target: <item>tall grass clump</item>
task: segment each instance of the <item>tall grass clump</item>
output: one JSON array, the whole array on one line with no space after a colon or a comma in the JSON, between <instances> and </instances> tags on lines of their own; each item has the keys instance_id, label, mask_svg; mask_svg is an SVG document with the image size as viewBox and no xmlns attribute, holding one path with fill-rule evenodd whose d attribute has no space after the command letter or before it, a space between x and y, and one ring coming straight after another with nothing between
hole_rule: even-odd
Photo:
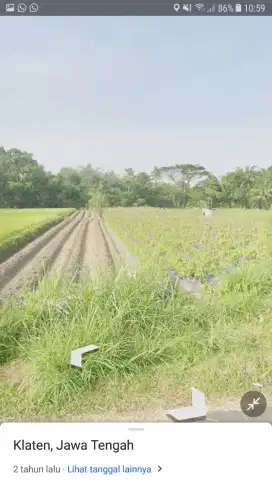
<instances>
[{"instance_id":1,"label":"tall grass clump","mask_svg":"<svg viewBox=\"0 0 272 484\"><path fill-rule=\"evenodd\" d=\"M145 408L151 401L168 409L173 405L183 405L182 394L193 386L203 390L208 398L239 396L251 389L254 382L262 382L266 389L272 386L272 313L271 290L272 286L271 249L271 237L268 214L219 211L208 222L192 210L110 209L105 214L106 220L138 261L136 278L128 279L119 275L95 286L89 281L79 283L50 277L43 279L35 293L25 292L0 307L0 359L5 377L1 383L3 418L58 418L85 411L90 417L96 410L105 413L113 408ZM201 282L201 300L196 300L190 295L184 295L169 283L167 272L168 267L174 267L181 278L197 277ZM90 344L98 345L99 351L84 356L82 369L70 366L71 351ZM92 194L89 206L91 211L101 218L105 204L103 193L99 191ZM207 275L220 276L218 284L209 285Z\"/></svg>"},{"instance_id":2,"label":"tall grass clump","mask_svg":"<svg viewBox=\"0 0 272 484\"><path fill-rule=\"evenodd\" d=\"M93 192L90 193L90 197L88 203L88 207L90 212L95 214L96 215L101 218L103 217L103 211L105 207L106 203L106 198L104 193L102 189L98 188Z\"/></svg>"},{"instance_id":3,"label":"tall grass clump","mask_svg":"<svg viewBox=\"0 0 272 484\"><path fill-rule=\"evenodd\" d=\"M153 380L160 371L170 368L173 377L179 385L198 368L203 379L208 365L218 360L218 366L231 365L237 360L237 365L250 354L254 357L270 351L271 343L265 335L269 329L270 308L266 299L260 300L258 296L263 279L265 295L267 279L260 278L257 292L253 289L246 294L231 292L204 297L201 303L174 291L165 298L164 284L157 281L152 281L140 274L135 280L111 282L95 290L89 281L83 284L67 283L58 279L44 279L36 293L26 295L19 298L15 309L15 299L1 308L1 362L5 365L17 364L15 371L19 375L21 366L23 375L19 384L4 384L3 393L7 406L5 411L9 415L17 409L22 415L57 414L90 391L100 399L104 387L111 381L121 382L129 378ZM81 369L70 367L70 351L93 343L100 348L97 352L86 355ZM207 388L216 389L216 385L223 385L218 375L215 379L214 370L205 376ZM242 376L236 376L235 385L241 385ZM261 323L258 317L262 312L265 316ZM229 386L234 388L234 382L230 378Z\"/></svg>"}]
</instances>

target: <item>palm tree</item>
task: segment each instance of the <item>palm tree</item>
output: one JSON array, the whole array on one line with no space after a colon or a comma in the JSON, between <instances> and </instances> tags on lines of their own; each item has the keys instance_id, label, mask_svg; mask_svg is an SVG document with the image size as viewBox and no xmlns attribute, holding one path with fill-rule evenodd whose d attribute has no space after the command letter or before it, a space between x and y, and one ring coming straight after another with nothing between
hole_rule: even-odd
<instances>
[{"instance_id":1,"label":"palm tree","mask_svg":"<svg viewBox=\"0 0 272 484\"><path fill-rule=\"evenodd\" d=\"M250 194L252 198L252 200L255 206L256 206L260 209L268 209L271 207L272 201L272 179L270 176L268 179L266 171L264 172L258 179L256 187L255 187L250 190Z\"/></svg>"},{"instance_id":2,"label":"palm tree","mask_svg":"<svg viewBox=\"0 0 272 484\"><path fill-rule=\"evenodd\" d=\"M237 192L244 208L249 208L250 206L250 191L253 189L256 182L256 177L258 174L257 170L259 169L255 166L246 166L245 169L240 169L236 170L237 174L239 173L240 179L240 183L238 188L237 186Z\"/></svg>"}]
</instances>

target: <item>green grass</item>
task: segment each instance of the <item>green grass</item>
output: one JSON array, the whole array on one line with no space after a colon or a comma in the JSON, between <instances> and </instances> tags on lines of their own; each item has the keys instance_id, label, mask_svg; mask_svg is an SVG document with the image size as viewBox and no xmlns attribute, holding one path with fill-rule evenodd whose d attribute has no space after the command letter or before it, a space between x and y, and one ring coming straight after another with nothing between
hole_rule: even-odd
<instances>
[{"instance_id":1,"label":"green grass","mask_svg":"<svg viewBox=\"0 0 272 484\"><path fill-rule=\"evenodd\" d=\"M0 209L0 262L10 256L32 240L39 235L40 235L53 225L61 221L66 216L72 212L72 209L54 209Z\"/></svg>"},{"instance_id":2,"label":"green grass","mask_svg":"<svg viewBox=\"0 0 272 484\"><path fill-rule=\"evenodd\" d=\"M194 386L204 391L207 399L239 397L257 381L272 388L272 299L272 269L269 259L271 251L269 218L265 219L262 212L250 214L261 224L255 234L257 246L255 255L248 253L247 244L242 244L241 253L248 256L248 263L228 274L221 286L211 288L204 285L201 302L174 292L168 301L163 298L167 277L164 270L169 252L161 256L161 240L149 247L148 239L160 239L160 227L164 227L166 246L177 243L177 232L184 223L190 228L179 237L186 245L206 229L206 240L215 241L215 232L219 233L216 253L213 246L206 247L201 258L198 251L193 252L201 273L207 265L205 254L211 261L210 252L217 258L221 239L221 255L215 265L223 268L223 255L227 254L226 243L234 251L227 237L231 213L219 214L220 220L204 221L192 212L161 211L158 224L150 229L155 211L117 211L107 213L116 230L123 233L120 221L138 229L138 220L142 213L139 231L143 248L138 247L139 271L136 279L124 282L117 279L94 291L90 282L78 285L51 278L42 281L37 292L33 294L26 293L0 307L1 364L6 376L1 385L1 418L34 419L70 419L75 416L109 415L113 413L130 412L134 414L139 409L154 409L161 406L166 410L171 406L184 404L190 388ZM85 356L82 369L70 368L70 351L89 344L100 346L97 352ZM249 222L237 212L232 219L232 230L240 232L240 241L245 241ZM176 263L179 257L172 254L171 262ZM128 236L127 243L137 248Z\"/></svg>"}]
</instances>

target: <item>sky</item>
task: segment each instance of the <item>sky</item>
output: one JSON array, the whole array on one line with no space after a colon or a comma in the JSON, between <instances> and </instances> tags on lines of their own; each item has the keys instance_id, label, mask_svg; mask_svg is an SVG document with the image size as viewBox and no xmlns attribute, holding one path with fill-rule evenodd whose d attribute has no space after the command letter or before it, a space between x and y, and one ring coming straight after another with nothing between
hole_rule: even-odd
<instances>
[{"instance_id":1,"label":"sky","mask_svg":"<svg viewBox=\"0 0 272 484\"><path fill-rule=\"evenodd\" d=\"M271 59L272 31L270 18L170 17L1 17L0 22L0 144L7 149L15 147L31 153L47 169L56 174L63 165L73 167L89 163L96 167L121 173L129 166L136 171L150 172L154 166L164 166L179 163L191 163L200 164L219 176L240 166L253 165L264 167L272 165L272 64Z\"/></svg>"}]
</instances>

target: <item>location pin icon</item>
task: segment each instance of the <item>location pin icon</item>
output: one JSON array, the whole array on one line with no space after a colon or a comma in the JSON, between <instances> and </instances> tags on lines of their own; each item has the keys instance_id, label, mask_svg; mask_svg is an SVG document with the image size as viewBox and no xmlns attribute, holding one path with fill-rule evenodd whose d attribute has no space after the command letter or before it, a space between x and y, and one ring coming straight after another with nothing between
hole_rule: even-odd
<instances>
[{"instance_id":1,"label":"location pin icon","mask_svg":"<svg viewBox=\"0 0 272 484\"><path fill-rule=\"evenodd\" d=\"M176 11L174 12L178 12L180 9L180 4L174 4L173 9Z\"/></svg>"}]
</instances>

